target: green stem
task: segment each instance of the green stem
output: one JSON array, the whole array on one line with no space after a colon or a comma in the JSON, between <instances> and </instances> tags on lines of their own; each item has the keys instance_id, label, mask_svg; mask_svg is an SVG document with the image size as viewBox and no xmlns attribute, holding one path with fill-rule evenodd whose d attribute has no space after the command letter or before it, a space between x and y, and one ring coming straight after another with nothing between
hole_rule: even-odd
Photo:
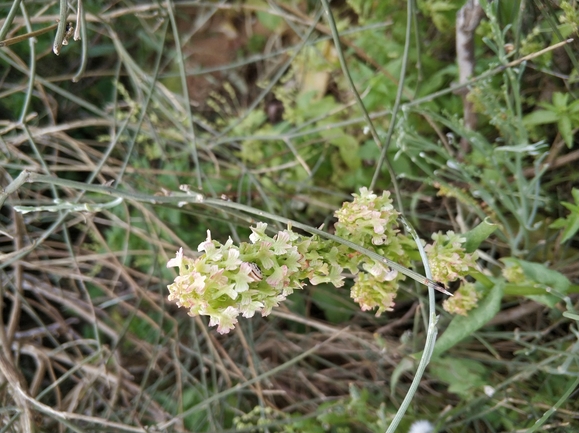
<instances>
[{"instance_id":1,"label":"green stem","mask_svg":"<svg viewBox=\"0 0 579 433\"><path fill-rule=\"evenodd\" d=\"M417 390L434 350L436 340L437 332L436 324L438 319L435 312L435 298L434 289L428 285L429 303L428 326L425 346L420 361L410 387L407 392L404 399L401 404L392 421L388 427L385 433L394 433L407 410ZM414 229L402 215L400 219L415 241L421 256L427 278L431 279L432 277L427 258L420 239Z\"/></svg>"},{"instance_id":2,"label":"green stem","mask_svg":"<svg viewBox=\"0 0 579 433\"><path fill-rule=\"evenodd\" d=\"M387 166L392 178L393 185L395 189L399 208L401 213L403 213L403 209L399 191L393 168L387 156L387 152L390 146L396 123L396 118L399 110L405 83L405 79L411 41L412 17L414 16L413 9L413 0L407 0L407 16L405 42L399 81L397 89L397 92L388 130L385 144L382 149L372 181L369 188L370 190L374 190L376 184L380 173L380 168L385 162Z\"/></svg>"},{"instance_id":3,"label":"green stem","mask_svg":"<svg viewBox=\"0 0 579 433\"><path fill-rule=\"evenodd\" d=\"M17 0L12 3L12 4L11 8L5 19L1 29L0 30L0 40L4 39L13 21L22 0Z\"/></svg>"},{"instance_id":4,"label":"green stem","mask_svg":"<svg viewBox=\"0 0 579 433\"><path fill-rule=\"evenodd\" d=\"M28 85L27 91L25 97L24 103L22 105L22 109L20 118L19 123L24 124L26 117L30 104L34 88L36 73L36 51L35 49L36 45L34 39L29 39L30 53L30 67ZM22 12L26 25L28 31L31 32L32 30L30 22L26 8L24 4L21 5Z\"/></svg>"},{"instance_id":5,"label":"green stem","mask_svg":"<svg viewBox=\"0 0 579 433\"><path fill-rule=\"evenodd\" d=\"M67 0L60 0L59 15L59 20L56 34L55 39L53 45L53 50L54 54L59 55L62 47L66 31L67 23L67 15L68 7Z\"/></svg>"},{"instance_id":6,"label":"green stem","mask_svg":"<svg viewBox=\"0 0 579 433\"><path fill-rule=\"evenodd\" d=\"M385 155L390 141L391 131L387 142L383 147L370 116L358 92L351 76L341 48L339 35L335 21L327 0L321 0L326 11L329 25L343 73L346 78L360 108L369 127L373 138L378 148L382 148L380 160L377 165L370 189L373 189L382 165L384 161L383 155ZM395 173L389 161L386 158L386 165L388 169L397 199L398 207L402 213L402 206L400 193L397 182ZM392 112L391 126L393 125L396 112ZM403 83L400 83L398 87L399 95L403 88ZM403 62L402 78L405 73L405 62ZM398 109L399 100L399 96L397 96L397 103L394 108ZM409 36L407 36L407 46L409 43Z\"/></svg>"},{"instance_id":7,"label":"green stem","mask_svg":"<svg viewBox=\"0 0 579 433\"><path fill-rule=\"evenodd\" d=\"M380 255L375 252L342 238L312 227L308 225L245 205L226 200L207 198L201 194L192 192L176 193L170 196L163 196L151 195L133 192L129 192L114 188L98 185L93 185L30 172L26 172L26 181L30 183L39 182L47 183L53 186L59 186L105 194L125 199L154 204L165 204L169 203L181 205L185 203L204 205L221 210L225 208L234 209L264 218L283 223L291 227L295 227L341 244L361 253L386 266L395 269L418 282L432 288L439 288L439 284ZM417 242L420 250L421 244ZM257 222L253 219L250 223Z\"/></svg>"},{"instance_id":8,"label":"green stem","mask_svg":"<svg viewBox=\"0 0 579 433\"><path fill-rule=\"evenodd\" d=\"M177 55L177 62L179 69L181 81L181 85L187 117L187 123L189 130L189 136L192 137L192 142L190 146L191 152L195 166L195 171L198 189L202 189L203 184L202 179L202 173L197 150L197 140L191 107L188 83L187 82L187 76L185 68L185 59L182 50L180 36L176 21L174 10L174 5L172 1L167 2L167 11L173 32L173 36L175 41L175 48Z\"/></svg>"}]
</instances>

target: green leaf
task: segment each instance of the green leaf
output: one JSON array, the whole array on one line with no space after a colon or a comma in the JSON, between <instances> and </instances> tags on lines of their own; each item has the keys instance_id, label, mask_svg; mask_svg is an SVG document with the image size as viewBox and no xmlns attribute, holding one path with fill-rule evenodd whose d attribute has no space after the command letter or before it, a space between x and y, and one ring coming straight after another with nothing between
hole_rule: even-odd
<instances>
[{"instance_id":1,"label":"green leaf","mask_svg":"<svg viewBox=\"0 0 579 433\"><path fill-rule=\"evenodd\" d=\"M480 245L484 241L498 228L496 224L492 223L489 218L485 218L480 224L471 230L464 234L466 239L465 248L467 253L471 253L475 251Z\"/></svg>"},{"instance_id":2,"label":"green leaf","mask_svg":"<svg viewBox=\"0 0 579 433\"><path fill-rule=\"evenodd\" d=\"M536 110L529 114L524 117L523 121L526 126L546 124L552 123L556 123L559 119L559 115L554 111L542 110Z\"/></svg>"},{"instance_id":3,"label":"green leaf","mask_svg":"<svg viewBox=\"0 0 579 433\"><path fill-rule=\"evenodd\" d=\"M579 212L575 212L568 215L566 219L560 218L552 224L552 228L564 228L563 233L563 237L561 238L561 242L566 242L574 236L579 230ZM555 225L559 220L563 223L561 226L557 227Z\"/></svg>"},{"instance_id":4,"label":"green leaf","mask_svg":"<svg viewBox=\"0 0 579 433\"><path fill-rule=\"evenodd\" d=\"M561 273L551 269L540 263L535 263L522 260L517 260L519 263L526 277L547 287L551 287L559 292L566 293L570 285L569 280Z\"/></svg>"},{"instance_id":5,"label":"green leaf","mask_svg":"<svg viewBox=\"0 0 579 433\"><path fill-rule=\"evenodd\" d=\"M562 111L566 109L567 104L568 100L568 94L564 94L560 92L555 92L552 97L553 106L557 107L558 108Z\"/></svg>"},{"instance_id":6,"label":"green leaf","mask_svg":"<svg viewBox=\"0 0 579 433\"><path fill-rule=\"evenodd\" d=\"M570 210L570 214L565 218L560 218L553 222L549 227L556 229L560 228L564 228L561 241L563 243L567 241L573 237L579 230L579 206L575 206L569 203L563 202L562 201L562 205L566 207Z\"/></svg>"},{"instance_id":7,"label":"green leaf","mask_svg":"<svg viewBox=\"0 0 579 433\"><path fill-rule=\"evenodd\" d=\"M574 101L568 105L567 110L570 114L574 115L579 113L579 100L576 100Z\"/></svg>"},{"instance_id":8,"label":"green leaf","mask_svg":"<svg viewBox=\"0 0 579 433\"><path fill-rule=\"evenodd\" d=\"M439 357L444 352L471 335L483 326L495 316L500 309L503 292L504 280L498 280L493 288L478 306L469 313L468 316L455 316L445 331L437 341L433 353L433 358Z\"/></svg>"},{"instance_id":9,"label":"green leaf","mask_svg":"<svg viewBox=\"0 0 579 433\"><path fill-rule=\"evenodd\" d=\"M380 149L373 140L366 140L360 148L359 155L363 160L374 161L378 160L380 153Z\"/></svg>"},{"instance_id":10,"label":"green leaf","mask_svg":"<svg viewBox=\"0 0 579 433\"><path fill-rule=\"evenodd\" d=\"M275 32L280 32L284 27L284 20L279 16L274 15L266 12L258 11L257 10L256 15L260 23L269 30Z\"/></svg>"},{"instance_id":11,"label":"green leaf","mask_svg":"<svg viewBox=\"0 0 579 433\"><path fill-rule=\"evenodd\" d=\"M461 359L446 357L435 360L430 364L430 372L435 377L449 385L448 391L464 396L472 395L476 388L484 386L487 382L484 377L488 371L482 363L469 359Z\"/></svg>"},{"instance_id":12,"label":"green leaf","mask_svg":"<svg viewBox=\"0 0 579 433\"><path fill-rule=\"evenodd\" d=\"M579 315L577 314L566 311L561 314L565 317L579 322Z\"/></svg>"},{"instance_id":13,"label":"green leaf","mask_svg":"<svg viewBox=\"0 0 579 433\"><path fill-rule=\"evenodd\" d=\"M510 257L501 259L504 263L517 265L521 267L526 278L535 283L535 287L547 291L555 290L559 295L546 294L542 295L527 295L528 298L553 308L560 299L561 295L565 295L568 291L570 284L569 280L562 274L549 268L543 264L530 262Z\"/></svg>"},{"instance_id":14,"label":"green leaf","mask_svg":"<svg viewBox=\"0 0 579 433\"><path fill-rule=\"evenodd\" d=\"M354 170L358 169L361 165L361 160L359 154L359 147L358 142L353 136L344 134L338 137L333 138L331 142L339 148L339 152L343 162L347 165L350 170Z\"/></svg>"},{"instance_id":15,"label":"green leaf","mask_svg":"<svg viewBox=\"0 0 579 433\"><path fill-rule=\"evenodd\" d=\"M565 142L568 148L571 148L573 144L573 127L570 119L566 114L560 117L558 124L559 131Z\"/></svg>"},{"instance_id":16,"label":"green leaf","mask_svg":"<svg viewBox=\"0 0 579 433\"><path fill-rule=\"evenodd\" d=\"M545 296L546 291L545 288L531 283L527 284L523 283L507 283L504 288L504 292L505 296L522 296L526 297L535 296Z\"/></svg>"}]
</instances>

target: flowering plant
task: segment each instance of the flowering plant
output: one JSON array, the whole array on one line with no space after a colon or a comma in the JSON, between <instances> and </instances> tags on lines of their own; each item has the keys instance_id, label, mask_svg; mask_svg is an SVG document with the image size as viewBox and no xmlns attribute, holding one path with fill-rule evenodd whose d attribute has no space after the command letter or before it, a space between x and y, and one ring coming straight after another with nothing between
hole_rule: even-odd
<instances>
[{"instance_id":1,"label":"flowering plant","mask_svg":"<svg viewBox=\"0 0 579 433\"><path fill-rule=\"evenodd\" d=\"M271 236L266 233L267 224L259 223L251 228L250 243L244 241L236 247L230 237L224 245L213 239L209 230L206 240L197 247L202 254L196 258L185 257L182 249L167 263L167 267L179 267L179 274L169 286L169 299L188 309L191 316L206 315L210 317L209 326L217 325L218 332L227 333L235 327L238 315L248 318L259 312L265 317L295 290L303 288L307 279L311 284L330 283L339 288L344 284L343 270L347 269L356 278L350 296L365 310L377 309L376 315L392 309L399 281L405 279L404 275L338 242L321 238L317 235L305 236L294 232L289 228ZM345 203L335 214L338 221L335 226L337 236L358 244L405 266L410 265L408 255L414 243L396 228L398 213L393 207L389 192L384 192L380 197L363 187L352 202ZM474 257L465 253L462 247L463 238L450 231L447 235L439 234L433 235L434 243L425 248L436 269L436 278L443 283L465 276L474 265ZM461 297L459 312L476 305L476 291L472 290Z\"/></svg>"}]
</instances>

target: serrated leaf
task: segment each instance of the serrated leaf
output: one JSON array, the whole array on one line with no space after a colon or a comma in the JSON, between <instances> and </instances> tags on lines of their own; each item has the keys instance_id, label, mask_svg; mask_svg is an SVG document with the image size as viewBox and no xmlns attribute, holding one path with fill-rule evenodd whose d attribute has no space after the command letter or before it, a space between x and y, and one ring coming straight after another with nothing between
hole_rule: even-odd
<instances>
[{"instance_id":1,"label":"serrated leaf","mask_svg":"<svg viewBox=\"0 0 579 433\"><path fill-rule=\"evenodd\" d=\"M496 315L500 309L503 292L504 280L499 280L489 292L487 296L481 301L477 307L469 312L468 316L455 316L447 328L442 335L437 341L433 353L433 358L437 357L482 327Z\"/></svg>"}]
</instances>

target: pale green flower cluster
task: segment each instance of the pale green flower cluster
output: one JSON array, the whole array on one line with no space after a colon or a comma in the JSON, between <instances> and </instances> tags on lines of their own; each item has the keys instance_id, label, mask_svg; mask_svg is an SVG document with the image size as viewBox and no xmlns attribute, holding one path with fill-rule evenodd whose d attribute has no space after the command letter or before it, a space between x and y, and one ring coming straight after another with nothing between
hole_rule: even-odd
<instances>
[{"instance_id":1,"label":"pale green flower cluster","mask_svg":"<svg viewBox=\"0 0 579 433\"><path fill-rule=\"evenodd\" d=\"M340 209L334 213L338 221L335 226L336 230L336 235L349 240L359 245L369 246L374 245L378 246L385 245L390 245L396 241L396 235L398 231L395 227L399 213L393 207L389 191L384 191L381 197L367 190L367 188L360 188L360 194L353 194L355 199L351 202L345 202Z\"/></svg>"},{"instance_id":2,"label":"pale green flower cluster","mask_svg":"<svg viewBox=\"0 0 579 433\"><path fill-rule=\"evenodd\" d=\"M181 248L176 257L168 262L167 267L179 267L179 274L168 288L170 293L169 300L175 301L177 305L189 309L190 316L205 315L210 317L209 326L217 325L218 332L226 333L233 329L239 315L248 318L259 312L265 316L296 289L301 289L307 277L312 285L327 282L339 287L343 285L342 267L332 257L339 257L337 249L328 241L321 241L315 237L308 238L295 233L289 229L281 231L272 237L266 234L267 224L258 222L257 227L251 227L253 232L250 236L251 243L242 243L238 248L230 238L224 245L212 239L209 230L206 241L199 245L198 251L205 253L196 259L185 257Z\"/></svg>"},{"instance_id":3,"label":"pale green flower cluster","mask_svg":"<svg viewBox=\"0 0 579 433\"><path fill-rule=\"evenodd\" d=\"M433 243L425 246L425 251L427 255L432 274L433 280L444 282L460 279L467 274L469 270L475 268L475 262L477 258L476 253L471 255L465 253L463 245L467 240L452 231L448 231L446 234L438 233L432 234Z\"/></svg>"},{"instance_id":4,"label":"pale green flower cluster","mask_svg":"<svg viewBox=\"0 0 579 433\"><path fill-rule=\"evenodd\" d=\"M446 299L443 303L443 308L450 313L458 314L466 316L468 312L476 306L480 296L473 284L466 281L465 277L471 270L476 269L476 265L477 253L467 254L463 246L466 241L464 237L449 230L446 234L440 233L441 232L432 234L433 243L425 246L429 264L431 268L432 276L435 281L448 282L450 281L461 280L461 285L452 298Z\"/></svg>"},{"instance_id":5,"label":"pale green flower cluster","mask_svg":"<svg viewBox=\"0 0 579 433\"><path fill-rule=\"evenodd\" d=\"M476 306L480 296L473 283L464 282L454 294L455 295L444 300L443 307L448 312L461 315L466 316L468 312Z\"/></svg>"},{"instance_id":6,"label":"pale green flower cluster","mask_svg":"<svg viewBox=\"0 0 579 433\"><path fill-rule=\"evenodd\" d=\"M330 283L339 288L344 284L344 268L354 275L355 282L350 295L364 310L378 309L376 315L392 309L399 283L405 276L339 243L314 236L305 236L295 233L289 228L271 236L266 233L267 224L259 223L251 229L250 242L243 242L237 247L230 238L224 245L212 239L209 230L206 241L199 245L198 251L202 253L198 258L187 258L180 249L176 257L168 262L167 267L179 267L179 274L169 287L169 299L188 309L191 316L205 315L210 317L209 326L217 326L218 333L226 333L233 329L240 315L249 319L257 312L266 316L296 289L302 289L307 279L311 284ZM335 214L338 221L335 226L337 235L373 251L405 266L409 265L408 253L414 244L395 227L399 212L394 209L388 191L378 196L363 187L352 202L345 203ZM470 267L474 265L474 257L465 255L461 245L461 238L450 232L446 235L434 235L435 244L426 247L437 270L434 277L444 283L464 276Z\"/></svg>"},{"instance_id":7,"label":"pale green flower cluster","mask_svg":"<svg viewBox=\"0 0 579 433\"><path fill-rule=\"evenodd\" d=\"M396 227L399 214L394 208L388 191L384 191L382 195L378 196L365 188L360 188L360 194L353 194L355 200L343 204L341 209L334 213L338 221L335 225L336 235L362 246L405 266L409 266L409 259L403 247L409 241ZM351 296L360 306L363 311L377 309L376 316L393 308L399 281L405 279L405 276L359 253L353 252L357 259L356 265L352 271L356 274L355 283L351 290ZM359 266L365 271L358 273Z\"/></svg>"}]
</instances>

